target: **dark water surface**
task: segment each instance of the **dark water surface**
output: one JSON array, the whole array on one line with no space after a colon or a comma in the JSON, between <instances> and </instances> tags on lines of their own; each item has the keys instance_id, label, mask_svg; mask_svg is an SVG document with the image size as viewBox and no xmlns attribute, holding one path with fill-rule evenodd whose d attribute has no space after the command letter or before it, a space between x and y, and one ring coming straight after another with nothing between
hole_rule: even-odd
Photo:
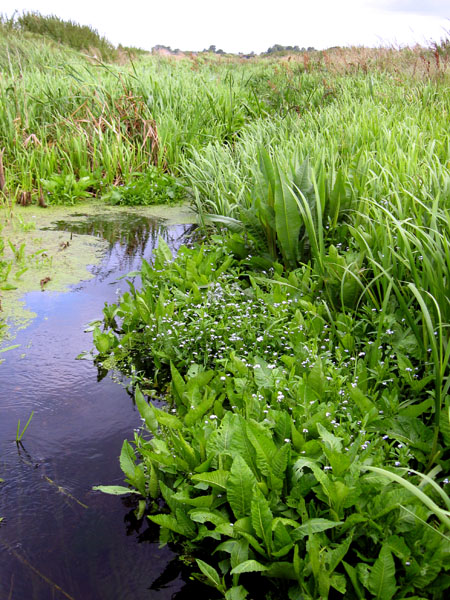
<instances>
[{"instance_id":1,"label":"dark water surface","mask_svg":"<svg viewBox=\"0 0 450 600\"><path fill-rule=\"evenodd\" d=\"M76 361L75 356L92 346L91 334L82 332L88 322L101 316L104 303L115 301L118 288L127 290L126 282L117 278L139 267L142 256L149 260L160 234L174 251L179 247L189 226L183 225L164 227L160 221L122 213L115 218L85 217L69 224L73 232L101 235L109 241L109 248L102 263L92 268L95 278L80 283L66 292L33 292L26 296L26 306L39 315L28 328L19 332L14 342L21 346L2 355L5 361L0 367L0 479L0 514L5 520L0 526L0 600L42 600L70 598L74 600L163 600L198 596L192 587L185 586L175 555L168 549L158 548L157 533L146 519L138 523L134 516L133 497L114 497L91 491L96 484L124 484L118 458L123 440L130 439L140 420L124 381L122 385L108 376L99 381L96 367L88 361ZM18 418L24 426L32 410L36 412L19 448L14 441ZM69 230L68 224L60 222L57 228Z\"/></svg>"}]
</instances>

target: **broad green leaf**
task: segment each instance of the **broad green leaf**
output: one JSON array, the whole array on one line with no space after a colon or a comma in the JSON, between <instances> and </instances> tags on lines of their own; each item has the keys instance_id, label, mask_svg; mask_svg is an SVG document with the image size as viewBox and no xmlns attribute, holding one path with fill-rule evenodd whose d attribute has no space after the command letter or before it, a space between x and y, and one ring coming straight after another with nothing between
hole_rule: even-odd
<instances>
[{"instance_id":1,"label":"broad green leaf","mask_svg":"<svg viewBox=\"0 0 450 600\"><path fill-rule=\"evenodd\" d=\"M100 491L107 494L113 495L134 494L140 494L136 490L132 490L126 487L117 485L109 485L111 486L103 485L95 486L92 489L96 491Z\"/></svg>"},{"instance_id":2,"label":"broad green leaf","mask_svg":"<svg viewBox=\"0 0 450 600\"><path fill-rule=\"evenodd\" d=\"M358 600L365 600L365 595L362 589L358 578L358 574L355 568L344 561L341 561L353 586L355 592L357 596Z\"/></svg>"},{"instance_id":3,"label":"broad green leaf","mask_svg":"<svg viewBox=\"0 0 450 600\"><path fill-rule=\"evenodd\" d=\"M233 457L240 456L247 464L256 470L256 453L247 435L246 421L242 416L227 412L216 432L217 436L211 435L207 443L207 450L208 454L216 452L219 453L226 453Z\"/></svg>"},{"instance_id":4,"label":"broad green leaf","mask_svg":"<svg viewBox=\"0 0 450 600\"><path fill-rule=\"evenodd\" d=\"M317 427L320 437L326 446L331 450L339 452L342 450L342 438L336 436L327 430L321 423L317 423Z\"/></svg>"},{"instance_id":5,"label":"broad green leaf","mask_svg":"<svg viewBox=\"0 0 450 600\"><path fill-rule=\"evenodd\" d=\"M234 586L225 592L225 600L244 600L247 598L248 594L247 590L241 585L237 586Z\"/></svg>"},{"instance_id":6,"label":"broad green leaf","mask_svg":"<svg viewBox=\"0 0 450 600\"><path fill-rule=\"evenodd\" d=\"M286 263L293 266L296 262L298 253L299 234L302 221L295 196L279 166L275 164L276 180L274 199L275 223L277 240Z\"/></svg>"},{"instance_id":7,"label":"broad green leaf","mask_svg":"<svg viewBox=\"0 0 450 600\"><path fill-rule=\"evenodd\" d=\"M274 519L272 522L275 552L273 554L279 557L284 556L286 552L286 548L292 547L293 541L288 531L286 526L282 523L280 519Z\"/></svg>"},{"instance_id":8,"label":"broad green leaf","mask_svg":"<svg viewBox=\"0 0 450 600\"><path fill-rule=\"evenodd\" d=\"M199 559L196 559L197 564L201 571L207 578L210 584L220 590L222 589L222 586L220 577L216 570L205 562Z\"/></svg>"},{"instance_id":9,"label":"broad green leaf","mask_svg":"<svg viewBox=\"0 0 450 600\"><path fill-rule=\"evenodd\" d=\"M181 491L183 492L178 492L173 495L174 499L187 505L199 509L209 509L213 503L215 497L212 495L205 495L194 497L193 498L189 497L186 490Z\"/></svg>"},{"instance_id":10,"label":"broad green leaf","mask_svg":"<svg viewBox=\"0 0 450 600\"><path fill-rule=\"evenodd\" d=\"M266 571L267 567L255 560L246 560L238 565L232 569L231 574L238 574L252 572L259 572Z\"/></svg>"},{"instance_id":11,"label":"broad green leaf","mask_svg":"<svg viewBox=\"0 0 450 600\"><path fill-rule=\"evenodd\" d=\"M243 231L244 227L243 222L234 218L228 216L211 214L207 214L203 216L206 222L217 223L224 225L232 232L239 232Z\"/></svg>"},{"instance_id":12,"label":"broad green leaf","mask_svg":"<svg viewBox=\"0 0 450 600\"><path fill-rule=\"evenodd\" d=\"M267 571L263 571L263 575L269 577L269 578L280 579L297 580L297 576L292 562L282 561L272 562L268 565Z\"/></svg>"},{"instance_id":13,"label":"broad green leaf","mask_svg":"<svg viewBox=\"0 0 450 600\"><path fill-rule=\"evenodd\" d=\"M339 544L336 548L328 550L326 556L326 561L328 565L328 570L331 574L341 562L347 553L349 548L352 541L352 535L349 535L343 543Z\"/></svg>"},{"instance_id":14,"label":"broad green leaf","mask_svg":"<svg viewBox=\"0 0 450 600\"><path fill-rule=\"evenodd\" d=\"M146 501L145 499L141 499L138 503L138 507L135 511L135 513L137 520L141 520L143 517L145 512L146 506Z\"/></svg>"},{"instance_id":15,"label":"broad green leaf","mask_svg":"<svg viewBox=\"0 0 450 600\"><path fill-rule=\"evenodd\" d=\"M288 464L290 453L290 445L285 443L279 448L273 458L271 463L272 471L275 477L282 479L286 470Z\"/></svg>"},{"instance_id":16,"label":"broad green leaf","mask_svg":"<svg viewBox=\"0 0 450 600\"><path fill-rule=\"evenodd\" d=\"M217 471L195 474L191 476L191 480L195 482L200 482L205 483L209 485L214 488L218 488L219 490L226 491L227 489L227 484L230 474L228 471L221 470L217 470Z\"/></svg>"},{"instance_id":17,"label":"broad green leaf","mask_svg":"<svg viewBox=\"0 0 450 600\"><path fill-rule=\"evenodd\" d=\"M165 484L162 479L160 482L160 488L161 494L163 498L169 507L172 513L175 513L178 508L183 508L184 504L175 498L175 492L171 486Z\"/></svg>"},{"instance_id":18,"label":"broad green leaf","mask_svg":"<svg viewBox=\"0 0 450 600\"><path fill-rule=\"evenodd\" d=\"M159 486L158 475L156 470L153 464L154 463L150 461L150 468L149 489L150 498L155 499L159 496Z\"/></svg>"},{"instance_id":19,"label":"broad green leaf","mask_svg":"<svg viewBox=\"0 0 450 600\"><path fill-rule=\"evenodd\" d=\"M380 551L378 559L375 562L370 572L368 583L369 590L373 593L377 600L390 600L394 596L397 589L395 577L395 566L393 558L389 548L385 545L383 545Z\"/></svg>"},{"instance_id":20,"label":"broad green leaf","mask_svg":"<svg viewBox=\"0 0 450 600\"><path fill-rule=\"evenodd\" d=\"M313 199L314 195L314 188L311 179L311 173L309 161L307 157L300 165L296 164L293 178L293 182L298 190L300 190L307 200L311 203Z\"/></svg>"},{"instance_id":21,"label":"broad green leaf","mask_svg":"<svg viewBox=\"0 0 450 600\"><path fill-rule=\"evenodd\" d=\"M386 540L386 544L391 552L401 560L406 562L410 558L411 552L404 540L404 539L396 535L392 535Z\"/></svg>"},{"instance_id":22,"label":"broad green leaf","mask_svg":"<svg viewBox=\"0 0 450 600\"><path fill-rule=\"evenodd\" d=\"M112 344L111 336L106 333L102 333L98 327L95 327L93 334L93 340L96 347L98 351L102 354L104 354L108 352Z\"/></svg>"},{"instance_id":23,"label":"broad green leaf","mask_svg":"<svg viewBox=\"0 0 450 600\"><path fill-rule=\"evenodd\" d=\"M133 480L135 471L135 465L136 457L132 448L128 441L124 440L121 451L120 458L120 466L123 472L124 472L128 479Z\"/></svg>"},{"instance_id":24,"label":"broad green leaf","mask_svg":"<svg viewBox=\"0 0 450 600\"><path fill-rule=\"evenodd\" d=\"M196 536L197 532L197 528L193 521L190 518L187 512L184 507L176 509L175 513L177 521L179 525L184 531L183 535L188 538L192 538Z\"/></svg>"},{"instance_id":25,"label":"broad green leaf","mask_svg":"<svg viewBox=\"0 0 450 600\"><path fill-rule=\"evenodd\" d=\"M271 439L267 437L264 433L256 428L252 423L247 423L247 435L256 452L256 461L259 471L264 475L269 476L271 469L271 465L273 457L277 450L275 445Z\"/></svg>"},{"instance_id":26,"label":"broad green leaf","mask_svg":"<svg viewBox=\"0 0 450 600\"><path fill-rule=\"evenodd\" d=\"M154 415L160 425L173 429L183 429L183 424L176 416L166 412L153 406Z\"/></svg>"},{"instance_id":27,"label":"broad green leaf","mask_svg":"<svg viewBox=\"0 0 450 600\"><path fill-rule=\"evenodd\" d=\"M322 518L314 518L304 523L298 528L291 532L291 536L294 540L298 540L315 533L322 532L334 528L343 524L343 521L333 521Z\"/></svg>"},{"instance_id":28,"label":"broad green leaf","mask_svg":"<svg viewBox=\"0 0 450 600\"><path fill-rule=\"evenodd\" d=\"M248 560L249 548L249 544L248 540L242 539L243 538L236 540L233 546L231 551L231 555L230 559L232 568L236 567L244 562Z\"/></svg>"},{"instance_id":29,"label":"broad green leaf","mask_svg":"<svg viewBox=\"0 0 450 600\"><path fill-rule=\"evenodd\" d=\"M214 404L215 398L214 394L210 393L205 389L203 400L196 406L188 411L184 419L185 425L190 428L193 425L198 421L203 418L206 412L210 410Z\"/></svg>"},{"instance_id":30,"label":"broad green leaf","mask_svg":"<svg viewBox=\"0 0 450 600\"><path fill-rule=\"evenodd\" d=\"M227 522L228 523L223 523L216 526L215 532L216 532L230 538L234 536L234 530L232 524Z\"/></svg>"},{"instance_id":31,"label":"broad green leaf","mask_svg":"<svg viewBox=\"0 0 450 600\"><path fill-rule=\"evenodd\" d=\"M255 537L246 531L240 529L239 534L243 537L249 542L250 546L265 558L267 558L267 554L265 550L261 545L256 539Z\"/></svg>"},{"instance_id":32,"label":"broad green leaf","mask_svg":"<svg viewBox=\"0 0 450 600\"><path fill-rule=\"evenodd\" d=\"M345 576L336 573L334 574L333 574L330 580L330 585L335 589L341 594L345 597L346 591L346 580Z\"/></svg>"},{"instance_id":33,"label":"broad green leaf","mask_svg":"<svg viewBox=\"0 0 450 600\"><path fill-rule=\"evenodd\" d=\"M272 548L272 525L273 515L270 509L269 504L259 489L256 486L253 491L253 497L251 503L251 519L253 528L256 534L264 543L265 547L270 555Z\"/></svg>"},{"instance_id":34,"label":"broad green leaf","mask_svg":"<svg viewBox=\"0 0 450 600\"><path fill-rule=\"evenodd\" d=\"M375 405L358 387L352 387L349 383L347 390L351 398L355 403L358 407L360 411L363 416L370 412L373 409L377 415L378 411Z\"/></svg>"},{"instance_id":35,"label":"broad green leaf","mask_svg":"<svg viewBox=\"0 0 450 600\"><path fill-rule=\"evenodd\" d=\"M172 381L172 388L174 396L176 401L180 403L185 403L184 398L184 393L186 385L182 377L178 371L173 363L171 361L170 365Z\"/></svg>"},{"instance_id":36,"label":"broad green leaf","mask_svg":"<svg viewBox=\"0 0 450 600\"><path fill-rule=\"evenodd\" d=\"M327 448L324 449L325 454L332 468L334 475L338 477L342 475L347 471L350 466L352 462L352 458L347 453L343 453L336 450L331 450Z\"/></svg>"},{"instance_id":37,"label":"broad green leaf","mask_svg":"<svg viewBox=\"0 0 450 600\"><path fill-rule=\"evenodd\" d=\"M279 442L285 443L284 440L290 437L292 423L292 419L288 413L284 411L274 411L273 417L276 421L275 430L276 435Z\"/></svg>"},{"instance_id":38,"label":"broad green leaf","mask_svg":"<svg viewBox=\"0 0 450 600\"><path fill-rule=\"evenodd\" d=\"M158 423L154 413L153 406L148 404L138 386L135 391L135 399L136 405L141 416L145 421L148 428L151 432L156 433L158 428Z\"/></svg>"},{"instance_id":39,"label":"broad green leaf","mask_svg":"<svg viewBox=\"0 0 450 600\"><path fill-rule=\"evenodd\" d=\"M244 517L250 514L250 508L253 495L253 491L257 483L255 476L243 458L239 455L234 458L227 484L227 497L230 505L236 518Z\"/></svg>"},{"instance_id":40,"label":"broad green leaf","mask_svg":"<svg viewBox=\"0 0 450 600\"><path fill-rule=\"evenodd\" d=\"M273 379L272 372L267 366L267 362L260 357L255 357L254 362L254 373L253 371L254 379L256 384L259 389L271 389L273 383Z\"/></svg>"},{"instance_id":41,"label":"broad green leaf","mask_svg":"<svg viewBox=\"0 0 450 600\"><path fill-rule=\"evenodd\" d=\"M212 433L207 442L207 453L212 454L227 453L231 455L232 454L231 447L233 436L236 426L238 415L227 412L218 429Z\"/></svg>"},{"instance_id":42,"label":"broad green leaf","mask_svg":"<svg viewBox=\"0 0 450 600\"><path fill-rule=\"evenodd\" d=\"M322 398L324 391L325 380L325 376L323 371L322 362L319 357L310 372L307 379L308 385L312 388L319 398Z\"/></svg>"},{"instance_id":43,"label":"broad green leaf","mask_svg":"<svg viewBox=\"0 0 450 600\"><path fill-rule=\"evenodd\" d=\"M194 509L189 512L189 517L194 521L200 523L210 522L214 525L217 525L229 522L219 511L213 511L201 509Z\"/></svg>"},{"instance_id":44,"label":"broad green leaf","mask_svg":"<svg viewBox=\"0 0 450 600\"><path fill-rule=\"evenodd\" d=\"M164 527L180 535L185 536L189 533L183 523L179 523L176 517L172 515L161 514L156 515L148 515L149 519L161 527Z\"/></svg>"},{"instance_id":45,"label":"broad green leaf","mask_svg":"<svg viewBox=\"0 0 450 600\"><path fill-rule=\"evenodd\" d=\"M171 262L173 258L172 253L168 245L162 237L163 236L158 236L158 245L155 253L158 259L164 264L164 262Z\"/></svg>"},{"instance_id":46,"label":"broad green leaf","mask_svg":"<svg viewBox=\"0 0 450 600\"><path fill-rule=\"evenodd\" d=\"M318 580L321 569L320 548L318 539L316 535L310 534L306 544L307 558L309 560L314 577L317 582ZM294 554L294 567L299 578L301 575L299 567L296 567L296 562L299 562L299 548L296 544ZM324 595L327 597L327 594Z\"/></svg>"},{"instance_id":47,"label":"broad green leaf","mask_svg":"<svg viewBox=\"0 0 450 600\"><path fill-rule=\"evenodd\" d=\"M188 444L179 430L171 431L168 436L168 439L173 446L174 451L178 458L181 458L187 462L190 468L190 469L194 469L198 464L199 458L193 448Z\"/></svg>"}]
</instances>

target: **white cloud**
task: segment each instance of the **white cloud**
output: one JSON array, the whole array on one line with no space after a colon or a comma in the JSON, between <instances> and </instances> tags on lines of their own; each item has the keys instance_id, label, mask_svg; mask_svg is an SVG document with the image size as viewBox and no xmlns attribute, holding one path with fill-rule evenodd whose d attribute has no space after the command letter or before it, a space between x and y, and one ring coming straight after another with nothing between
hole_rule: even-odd
<instances>
[{"instance_id":1,"label":"white cloud","mask_svg":"<svg viewBox=\"0 0 450 600\"><path fill-rule=\"evenodd\" d=\"M444 18L450 18L450 0L375 0L369 3L386 11L393 11L423 15L434 16Z\"/></svg>"}]
</instances>

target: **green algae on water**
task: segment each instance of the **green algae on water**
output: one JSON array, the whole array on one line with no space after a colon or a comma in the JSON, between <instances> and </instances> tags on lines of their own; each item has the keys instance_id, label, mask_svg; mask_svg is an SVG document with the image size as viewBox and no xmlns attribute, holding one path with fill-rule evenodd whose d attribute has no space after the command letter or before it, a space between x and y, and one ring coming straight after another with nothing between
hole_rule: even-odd
<instances>
[{"instance_id":1,"label":"green algae on water","mask_svg":"<svg viewBox=\"0 0 450 600\"><path fill-rule=\"evenodd\" d=\"M110 219L120 219L121 214L129 216L130 212L140 218L161 219L166 225L195 223L195 214L186 205L174 206L163 205L147 207L114 207L97 202L79 204L72 206L56 206L43 209L35 206L24 207L15 206L12 212L4 206L0 211L0 217L3 224L2 236L5 242L5 259L12 262L12 266L7 281L14 289L0 291L2 309L1 318L9 327L4 340L9 344L13 336L13 331L25 327L36 315L27 309L23 298L26 293L41 290L45 293L62 292L70 286L93 277L89 267L99 263L108 247L108 241L93 235L72 233L55 229L55 223L62 221L68 223L99 216L106 221Z\"/></svg>"}]
</instances>

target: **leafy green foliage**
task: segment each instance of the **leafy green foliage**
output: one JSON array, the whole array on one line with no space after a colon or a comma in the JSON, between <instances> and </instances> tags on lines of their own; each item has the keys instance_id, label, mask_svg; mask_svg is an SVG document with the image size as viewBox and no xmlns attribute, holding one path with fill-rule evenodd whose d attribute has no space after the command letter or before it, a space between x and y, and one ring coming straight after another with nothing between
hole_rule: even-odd
<instances>
[{"instance_id":1,"label":"leafy green foliage","mask_svg":"<svg viewBox=\"0 0 450 600\"><path fill-rule=\"evenodd\" d=\"M215 238L215 246L182 247L175 259L160 239L153 266L143 263L141 290L132 285L117 304L105 309L116 330L96 334L100 361L110 354L121 368L133 372L147 389L161 388L167 391L167 407L157 408L137 388L136 404L152 437L137 432L132 445L125 441L120 460L128 483L146 498L150 519L161 527L161 541L185 541L196 558L202 579L227 597L244 597L253 584L246 574L266 578L273 597L303 597L394 598L442 594L449 584L444 573L449 559L449 534L445 518L448 496L433 479L425 479L412 468L426 469L428 447L433 434L427 424L433 410L425 391L431 382L410 326L390 313L401 310L393 296L381 311L373 311L371 304L360 306L358 323L324 301L314 302L320 293L321 277L311 277L311 269L305 266L287 273L277 262L266 275L258 270L258 260L247 256L241 261L228 250L239 241L235 234L226 240ZM418 407L424 402L421 418L409 416L413 397ZM407 479L396 480L399 466L411 471ZM405 363L421 372L420 379L405 371ZM161 494L163 507L154 500ZM99 335L111 336L106 344ZM419 576L419 565L428 565ZM214 558L204 559L207 550Z\"/></svg>"},{"instance_id":2,"label":"leafy green foliage","mask_svg":"<svg viewBox=\"0 0 450 600\"><path fill-rule=\"evenodd\" d=\"M41 184L46 193L48 202L52 204L74 204L93 195L87 190L94 184L95 180L90 176L86 175L77 180L73 173L69 173L65 175L54 174L48 179L42 179Z\"/></svg>"},{"instance_id":3,"label":"leafy green foliage","mask_svg":"<svg viewBox=\"0 0 450 600\"><path fill-rule=\"evenodd\" d=\"M125 185L110 188L108 192L102 196L102 199L113 205L121 205L134 206L143 205L145 206L164 203L168 204L181 201L184 195L183 186L176 178L156 168L150 167L143 173L139 175L135 178Z\"/></svg>"}]
</instances>

